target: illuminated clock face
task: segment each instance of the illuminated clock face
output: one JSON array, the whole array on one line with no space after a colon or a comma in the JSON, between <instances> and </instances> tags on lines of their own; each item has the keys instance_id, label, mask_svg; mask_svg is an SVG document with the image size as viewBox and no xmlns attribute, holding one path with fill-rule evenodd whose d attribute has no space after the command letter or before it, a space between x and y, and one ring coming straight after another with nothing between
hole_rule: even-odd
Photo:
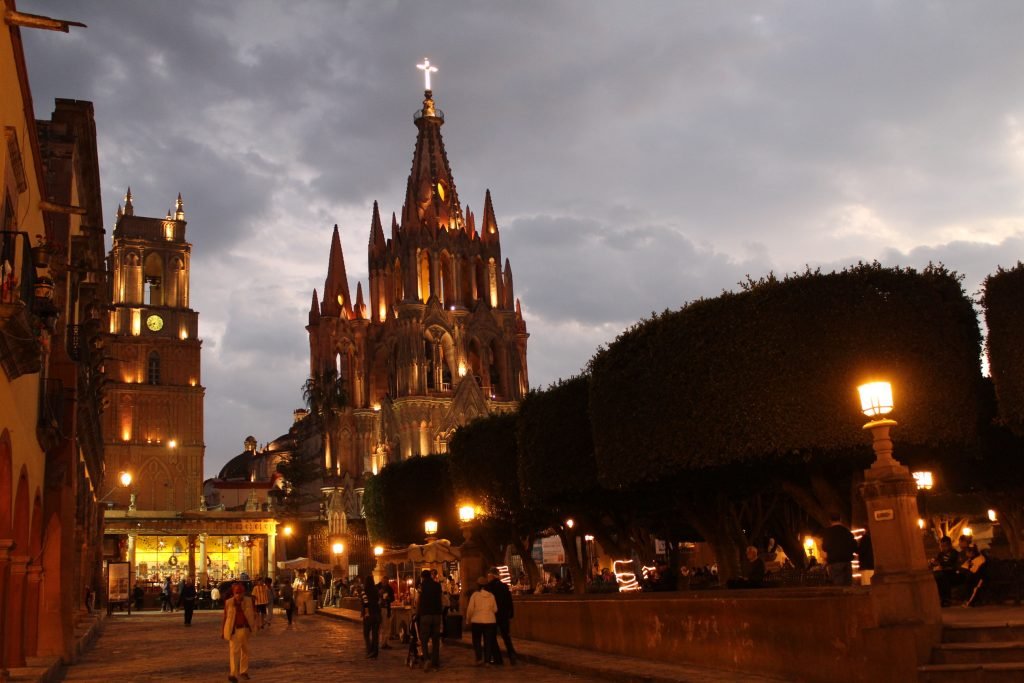
<instances>
[{"instance_id":1,"label":"illuminated clock face","mask_svg":"<svg viewBox=\"0 0 1024 683\"><path fill-rule=\"evenodd\" d=\"M163 326L163 319L158 315L153 314L149 316L146 321L148 329L155 332L161 330Z\"/></svg>"}]
</instances>

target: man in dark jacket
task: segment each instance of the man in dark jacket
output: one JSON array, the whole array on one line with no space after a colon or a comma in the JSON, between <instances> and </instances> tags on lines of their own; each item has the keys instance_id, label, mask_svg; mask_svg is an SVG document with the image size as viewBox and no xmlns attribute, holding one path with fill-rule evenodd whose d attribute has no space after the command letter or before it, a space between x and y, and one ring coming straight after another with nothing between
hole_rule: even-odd
<instances>
[{"instance_id":1,"label":"man in dark jacket","mask_svg":"<svg viewBox=\"0 0 1024 683\"><path fill-rule=\"evenodd\" d=\"M433 579L429 570L423 570L421 574L421 582L418 608L419 626L424 649L425 659L427 654L427 642L430 641L430 655L424 664L424 671L440 667L440 635L443 610L442 588L440 584Z\"/></svg>"},{"instance_id":2,"label":"man in dark jacket","mask_svg":"<svg viewBox=\"0 0 1024 683\"><path fill-rule=\"evenodd\" d=\"M851 564L854 554L857 550L857 543L850 529L842 524L838 515L834 514L831 517L831 524L822 534L822 547L826 555L827 569L833 585L848 586L852 585L852 568Z\"/></svg>"},{"instance_id":3,"label":"man in dark jacket","mask_svg":"<svg viewBox=\"0 0 1024 683\"><path fill-rule=\"evenodd\" d=\"M364 590L362 596L362 607L363 633L367 658L377 658L379 653L379 635L381 620L381 608L378 590L371 574L365 577Z\"/></svg>"},{"instance_id":4,"label":"man in dark jacket","mask_svg":"<svg viewBox=\"0 0 1024 683\"><path fill-rule=\"evenodd\" d=\"M493 567L488 570L488 582L486 589L494 595L497 605L496 621L498 630L504 643L510 665L516 665L517 657L510 635L510 621L514 615L514 607L510 589L500 578L500 574L497 568ZM495 664L502 665L502 658L499 650L495 647Z\"/></svg>"}]
</instances>

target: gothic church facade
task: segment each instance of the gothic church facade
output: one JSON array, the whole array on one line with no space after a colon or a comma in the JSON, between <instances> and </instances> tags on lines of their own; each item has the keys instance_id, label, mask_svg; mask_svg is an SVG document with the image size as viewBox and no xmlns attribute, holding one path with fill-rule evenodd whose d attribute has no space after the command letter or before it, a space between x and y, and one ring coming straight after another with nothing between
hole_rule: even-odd
<instances>
[{"instance_id":1,"label":"gothic church facade","mask_svg":"<svg viewBox=\"0 0 1024 683\"><path fill-rule=\"evenodd\" d=\"M417 138L401 216L391 215L390 237L386 237L378 206L374 203L368 242L369 285L365 293L360 282L352 298L337 225L331 241L327 275L321 298L314 289L308 319L311 378L334 372L343 382L348 403L324 445L324 467L331 475L359 480L394 460L446 451L454 429L489 413L513 410L528 390L527 346L528 332L515 294L510 260L501 258L500 232L488 190L479 223L468 205L463 210L441 136L444 117L427 89L422 108L414 116Z\"/></svg>"}]
</instances>

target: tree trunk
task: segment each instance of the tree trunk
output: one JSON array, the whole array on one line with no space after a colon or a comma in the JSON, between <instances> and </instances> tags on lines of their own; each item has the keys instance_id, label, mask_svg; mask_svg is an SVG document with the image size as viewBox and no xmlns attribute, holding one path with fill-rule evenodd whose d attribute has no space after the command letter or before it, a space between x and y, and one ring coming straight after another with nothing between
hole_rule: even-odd
<instances>
[{"instance_id":1,"label":"tree trunk","mask_svg":"<svg viewBox=\"0 0 1024 683\"><path fill-rule=\"evenodd\" d=\"M561 529L557 532L560 538L565 552L567 562L573 582L573 590L574 594L584 594L586 591L586 578L585 573L581 565L579 554L576 547L576 537L574 533Z\"/></svg>"},{"instance_id":2,"label":"tree trunk","mask_svg":"<svg viewBox=\"0 0 1024 683\"><path fill-rule=\"evenodd\" d=\"M518 535L514 537L513 544L521 559L524 570L526 573L531 589L535 589L539 584L541 579L538 567L532 558L532 547L534 538L532 534L524 538Z\"/></svg>"}]
</instances>

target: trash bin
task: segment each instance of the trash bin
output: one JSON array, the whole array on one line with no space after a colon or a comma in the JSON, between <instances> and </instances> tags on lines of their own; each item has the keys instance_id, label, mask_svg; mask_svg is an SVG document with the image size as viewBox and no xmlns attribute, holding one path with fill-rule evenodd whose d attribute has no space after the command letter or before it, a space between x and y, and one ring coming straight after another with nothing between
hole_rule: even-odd
<instances>
[{"instance_id":1,"label":"trash bin","mask_svg":"<svg viewBox=\"0 0 1024 683\"><path fill-rule=\"evenodd\" d=\"M463 618L461 614L447 614L444 619L444 632L446 638L451 639L458 640L462 638L462 622Z\"/></svg>"}]
</instances>

